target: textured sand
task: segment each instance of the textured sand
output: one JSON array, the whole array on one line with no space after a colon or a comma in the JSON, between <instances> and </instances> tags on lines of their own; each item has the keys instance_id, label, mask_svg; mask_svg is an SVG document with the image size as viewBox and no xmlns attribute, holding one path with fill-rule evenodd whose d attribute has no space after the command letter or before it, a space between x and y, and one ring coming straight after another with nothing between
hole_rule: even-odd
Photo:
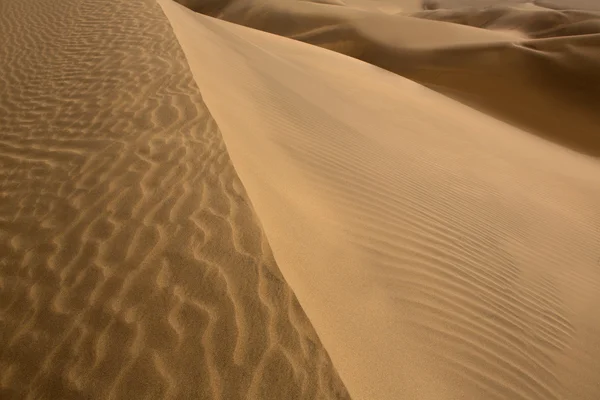
<instances>
[{"instance_id":1,"label":"textured sand","mask_svg":"<svg viewBox=\"0 0 600 400\"><path fill-rule=\"evenodd\" d=\"M0 1L0 399L332 399L349 398L308 320L274 262L271 252L225 149L221 136L201 97L180 48L161 9L154 1L132 0Z\"/></svg>"},{"instance_id":2,"label":"textured sand","mask_svg":"<svg viewBox=\"0 0 600 400\"><path fill-rule=\"evenodd\" d=\"M0 5L0 399L203 399L514 400L597 400L600 396L600 12L594 1L402 0L177 0L81 0L1 0Z\"/></svg>"},{"instance_id":3,"label":"textured sand","mask_svg":"<svg viewBox=\"0 0 600 400\"><path fill-rule=\"evenodd\" d=\"M168 0L161 0L208 106L224 136L228 151L259 217L278 264L324 344L353 399L597 399L600 395L600 208L600 165L597 159L598 117L576 93L591 101L598 98L596 33L581 44L579 37L561 38L556 42L528 38L531 31L519 27L519 35L438 21L418 20L406 15L364 15L364 10L309 3L241 2L210 14L239 23L234 24L195 13ZM477 94L478 85L506 85L506 92L487 91L499 104L518 103L523 111L543 111L524 123L526 131L488 116L399 76L413 70L416 77L427 65L460 63L461 79L443 74L441 68L427 77L443 76L441 92L466 84L465 94ZM555 132L547 132L536 118L554 118L553 112L565 118ZM553 80L543 77L525 87L526 79L552 70L552 62L565 67ZM392 72L300 41L317 44L384 67ZM504 110L482 101L474 106L497 114ZM576 71L583 71L591 77L586 88L575 86L583 80ZM541 60L538 69L528 68L533 53ZM330 41L315 42L321 31L331 33ZM478 62L497 66L495 71L478 70ZM246 24L281 36L249 29L239 24ZM511 9L516 22L523 7Z\"/></svg>"}]
</instances>

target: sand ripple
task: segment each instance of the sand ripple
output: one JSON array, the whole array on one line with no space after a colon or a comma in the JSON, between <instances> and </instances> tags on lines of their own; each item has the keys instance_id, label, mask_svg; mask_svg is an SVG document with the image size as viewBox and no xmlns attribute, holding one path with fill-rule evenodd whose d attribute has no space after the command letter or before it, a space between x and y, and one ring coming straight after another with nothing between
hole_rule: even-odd
<instances>
[{"instance_id":1,"label":"sand ripple","mask_svg":"<svg viewBox=\"0 0 600 400\"><path fill-rule=\"evenodd\" d=\"M189 61L196 80L224 136L228 150L260 218L277 261L323 341L351 395L363 399L537 399L598 399L600 272L597 259L600 253L600 163L595 159L483 114L400 76L335 52L242 26L245 21L275 30L298 31L336 15L347 24L330 29L342 41L345 32L367 32L381 45L364 48L379 60L409 71L443 62L461 64L464 81L440 74L440 80L458 87L470 80L469 90L492 79L465 66L477 60L504 73L507 90L488 97L523 107L527 98L505 96L509 91L530 93L540 86L523 87L507 78L530 74L517 56L504 61L494 58L497 48L518 48L509 35L445 22L401 19L406 25L383 24L387 18L347 19L355 12L322 5L279 5L266 1L228 10L240 21L239 25L195 13L168 0L161 1ZM539 71L550 74L544 61L553 60L583 70L598 61L596 52L582 58L590 64L576 63L571 53L562 53L569 40L561 37L561 52L544 52ZM578 135L581 122L574 113L557 130ZM564 86L576 91L576 73L556 82L554 89ZM282 16L295 17L296 24L275 24ZM570 97L566 91L553 101L565 103ZM418 65L412 65L409 54L422 56ZM573 110L583 110L579 102L572 102ZM546 104L545 112L561 111ZM585 95L593 95L592 81Z\"/></svg>"},{"instance_id":2,"label":"sand ripple","mask_svg":"<svg viewBox=\"0 0 600 400\"><path fill-rule=\"evenodd\" d=\"M281 277L244 190L232 166L218 130L202 100L176 40L162 12L153 1L0 1L0 399L80 399L84 398L147 399L348 398L344 388L295 297Z\"/></svg>"}]
</instances>

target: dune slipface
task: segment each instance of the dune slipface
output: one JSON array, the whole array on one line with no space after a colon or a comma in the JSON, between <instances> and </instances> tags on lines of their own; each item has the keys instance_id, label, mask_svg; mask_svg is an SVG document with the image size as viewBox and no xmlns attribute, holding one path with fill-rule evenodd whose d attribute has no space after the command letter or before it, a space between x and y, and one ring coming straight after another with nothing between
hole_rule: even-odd
<instances>
[{"instance_id":1,"label":"dune slipface","mask_svg":"<svg viewBox=\"0 0 600 400\"><path fill-rule=\"evenodd\" d=\"M506 1L492 0L177 0L89 0L0 0L0 399L164 399L597 400L600 395L600 17L591 0Z\"/></svg>"},{"instance_id":2,"label":"dune slipface","mask_svg":"<svg viewBox=\"0 0 600 400\"><path fill-rule=\"evenodd\" d=\"M255 208L280 269L313 324L351 396L356 399L593 400L600 397L600 208L600 165L593 147L598 118L581 99L597 94L597 38L524 40L516 34L406 16L374 15L357 8L301 2L246 1L208 16L195 13L169 0L160 0L186 55L199 88L224 137L229 154ZM521 104L525 112L536 97L540 108L531 122L553 113L565 116L552 137L538 124L535 132L504 122L400 76L410 72L429 80L439 75L442 84L476 94L478 87L499 77L507 90L487 92L500 103ZM473 67L497 65L490 75ZM558 107L566 102L573 113L561 114ZM580 72L591 77L583 91ZM530 86L524 86L527 76L539 74ZM556 96L551 102L543 97L551 92Z\"/></svg>"},{"instance_id":3,"label":"dune slipface","mask_svg":"<svg viewBox=\"0 0 600 400\"><path fill-rule=\"evenodd\" d=\"M218 128L207 110L165 16L153 0L13 1L0 1L0 399L338 399L349 398L319 340L289 287L283 280L243 188L233 169Z\"/></svg>"}]
</instances>

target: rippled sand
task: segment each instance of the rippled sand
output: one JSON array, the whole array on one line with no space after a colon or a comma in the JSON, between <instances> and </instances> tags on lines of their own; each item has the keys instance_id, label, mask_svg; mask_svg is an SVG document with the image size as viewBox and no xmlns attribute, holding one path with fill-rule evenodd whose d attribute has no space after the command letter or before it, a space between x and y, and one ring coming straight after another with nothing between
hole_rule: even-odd
<instances>
[{"instance_id":1,"label":"rippled sand","mask_svg":"<svg viewBox=\"0 0 600 400\"><path fill-rule=\"evenodd\" d=\"M423 2L410 0L178 0L64 0L4 0L0 6L0 399L424 399L597 400L600 396L600 40L600 11L593 1L444 0Z\"/></svg>"},{"instance_id":2,"label":"rippled sand","mask_svg":"<svg viewBox=\"0 0 600 400\"><path fill-rule=\"evenodd\" d=\"M202 98L164 14L154 1L1 1L0 6L0 399L282 399L349 398L320 342L288 285L284 282L244 190L231 163L219 131Z\"/></svg>"},{"instance_id":3,"label":"rippled sand","mask_svg":"<svg viewBox=\"0 0 600 400\"><path fill-rule=\"evenodd\" d=\"M208 106L223 134L230 156L253 203L280 268L318 332L353 399L594 399L600 397L600 313L600 214L599 113L600 41L593 12L523 10L525 6L386 13L375 7L313 4L305 2L232 2L219 10L196 8L219 19L196 13L167 0L161 0Z\"/></svg>"}]
</instances>

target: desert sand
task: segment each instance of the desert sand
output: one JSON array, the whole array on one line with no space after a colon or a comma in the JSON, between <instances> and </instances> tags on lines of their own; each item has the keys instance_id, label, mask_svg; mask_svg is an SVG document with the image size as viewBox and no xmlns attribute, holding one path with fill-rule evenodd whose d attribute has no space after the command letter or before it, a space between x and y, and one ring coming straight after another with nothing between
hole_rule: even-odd
<instances>
[{"instance_id":1,"label":"desert sand","mask_svg":"<svg viewBox=\"0 0 600 400\"><path fill-rule=\"evenodd\" d=\"M159 6L154 1L15 1L1 2L0 107L1 218L0 227L0 399L145 399L348 398L347 392L289 286L284 282L248 198L234 170L215 121L209 114L172 30Z\"/></svg>"},{"instance_id":2,"label":"desert sand","mask_svg":"<svg viewBox=\"0 0 600 400\"><path fill-rule=\"evenodd\" d=\"M2 0L0 8L0 399L532 399L597 400L600 396L600 10L593 2L353 0L94 0Z\"/></svg>"}]
</instances>

